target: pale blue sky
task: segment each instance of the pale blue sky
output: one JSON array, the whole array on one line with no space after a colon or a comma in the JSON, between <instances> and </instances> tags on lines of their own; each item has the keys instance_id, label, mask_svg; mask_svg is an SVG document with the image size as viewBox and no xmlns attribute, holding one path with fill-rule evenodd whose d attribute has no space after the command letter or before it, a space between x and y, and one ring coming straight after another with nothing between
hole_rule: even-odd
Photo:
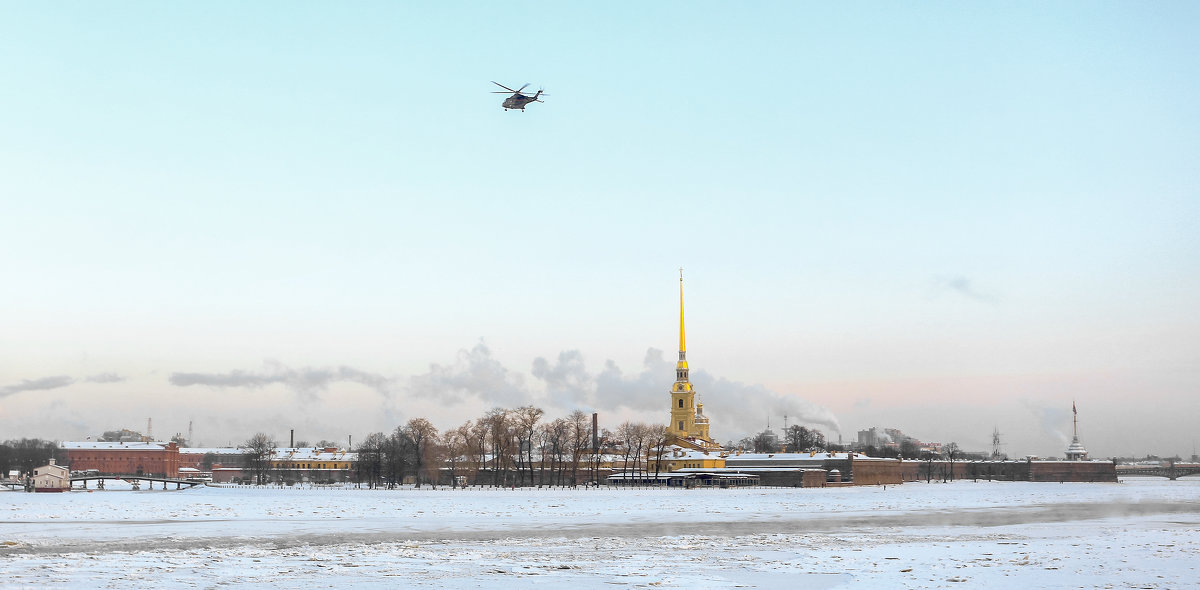
<instances>
[{"instance_id":1,"label":"pale blue sky","mask_svg":"<svg viewBox=\"0 0 1200 590\"><path fill-rule=\"evenodd\" d=\"M637 383L648 347L673 353L676 267L686 267L692 367L762 391L763 406L721 416L738 395L701 390L719 439L739 438L774 414L810 411L834 419L845 434L877 424L973 448L988 442L993 425L1010 434L1012 453L1061 454L1062 410L1077 398L1090 428L1083 439L1095 453L1191 453L1195 425L1159 414L1198 414L1200 237L1199 6L1187 3L863 4L837 7L796 3L315 3L255 4L0 4L0 325L0 436L81 437L114 427L196 420L213 436L240 441L257 429L298 421L328 438L380 429L423 412L444 428L496 403L483 376L476 392L413 393L412 378L457 366L471 373L482 340L487 360L536 404L554 388L532 372L535 359L578 350L588 389L610 359L649 400L645 407L596 400L599 390L572 403L613 416L663 420L672 371ZM260 387L177 385L172 374L271 374L345 366L388 378L384 397L361 396L361 380L330 378L302 412L289 412L296 382ZM551 95L525 112L504 112L489 80L544 87ZM366 408L379 424L330 424L332 408ZM63 375L54 388L27 387ZM224 399L216 411L195 400ZM86 380L110 372L121 381Z\"/></svg>"}]
</instances>

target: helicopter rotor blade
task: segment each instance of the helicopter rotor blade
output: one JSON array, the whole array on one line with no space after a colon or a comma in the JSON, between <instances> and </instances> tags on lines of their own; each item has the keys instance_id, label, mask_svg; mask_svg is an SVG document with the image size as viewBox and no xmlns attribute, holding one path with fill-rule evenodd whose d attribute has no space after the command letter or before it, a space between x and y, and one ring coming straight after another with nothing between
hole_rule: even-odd
<instances>
[{"instance_id":1,"label":"helicopter rotor blade","mask_svg":"<svg viewBox=\"0 0 1200 590\"><path fill-rule=\"evenodd\" d=\"M527 87L531 84L530 83L526 83L517 90L514 92L520 93Z\"/></svg>"},{"instance_id":2,"label":"helicopter rotor blade","mask_svg":"<svg viewBox=\"0 0 1200 590\"><path fill-rule=\"evenodd\" d=\"M494 81L492 81L492 83L510 92L517 92L519 91L515 91L508 87L498 83Z\"/></svg>"}]
</instances>

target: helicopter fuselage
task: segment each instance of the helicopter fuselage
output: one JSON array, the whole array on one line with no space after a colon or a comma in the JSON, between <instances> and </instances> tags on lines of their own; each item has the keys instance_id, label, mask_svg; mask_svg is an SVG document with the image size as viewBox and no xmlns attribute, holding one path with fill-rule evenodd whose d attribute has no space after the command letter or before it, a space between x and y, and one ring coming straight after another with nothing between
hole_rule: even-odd
<instances>
[{"instance_id":1,"label":"helicopter fuselage","mask_svg":"<svg viewBox=\"0 0 1200 590\"><path fill-rule=\"evenodd\" d=\"M537 95L531 96L527 96L519 93L511 96L503 102L502 107L506 109L515 109L524 110L525 105L531 102L537 101Z\"/></svg>"}]
</instances>

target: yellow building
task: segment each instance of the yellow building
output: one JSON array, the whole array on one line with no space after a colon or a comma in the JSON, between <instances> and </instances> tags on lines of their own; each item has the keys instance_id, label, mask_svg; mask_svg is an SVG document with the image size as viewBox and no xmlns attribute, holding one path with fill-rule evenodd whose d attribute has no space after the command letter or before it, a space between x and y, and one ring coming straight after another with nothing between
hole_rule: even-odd
<instances>
[{"instance_id":1,"label":"yellow building","mask_svg":"<svg viewBox=\"0 0 1200 590\"><path fill-rule=\"evenodd\" d=\"M667 472L682 469L721 469L726 467L726 453L719 449L713 450L699 450L674 446L664 454L659 465L653 459L648 463L650 471Z\"/></svg>"},{"instance_id":2,"label":"yellow building","mask_svg":"<svg viewBox=\"0 0 1200 590\"><path fill-rule=\"evenodd\" d=\"M680 279L680 314L679 355L676 367L676 380L670 391L670 419L666 431L669 444L686 449L719 454L721 448L710 436L708 419L703 412L703 404L696 403L697 392L689 380L689 369L686 357L682 269ZM723 467L723 459L721 465L709 464L701 465L705 467Z\"/></svg>"},{"instance_id":3,"label":"yellow building","mask_svg":"<svg viewBox=\"0 0 1200 590\"><path fill-rule=\"evenodd\" d=\"M270 465L278 477L286 481L346 481L352 476L354 464L357 458L357 453L347 451L330 447L332 448L276 448L271 453Z\"/></svg>"}]
</instances>

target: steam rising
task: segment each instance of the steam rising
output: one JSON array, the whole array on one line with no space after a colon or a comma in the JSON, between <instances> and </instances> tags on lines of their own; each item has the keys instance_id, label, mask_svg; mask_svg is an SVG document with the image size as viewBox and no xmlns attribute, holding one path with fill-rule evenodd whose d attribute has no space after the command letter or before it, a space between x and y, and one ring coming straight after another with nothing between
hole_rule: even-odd
<instances>
[{"instance_id":1,"label":"steam rising","mask_svg":"<svg viewBox=\"0 0 1200 590\"><path fill-rule=\"evenodd\" d=\"M478 398L488 401L491 405L512 407L526 404L531 401L522 376L511 372L492 357L490 349L481 341L470 350L460 350L454 363L450 365L431 364L429 373L412 377L408 382L408 390L416 396L433 398L446 403L460 403L469 398Z\"/></svg>"},{"instance_id":2,"label":"steam rising","mask_svg":"<svg viewBox=\"0 0 1200 590\"><path fill-rule=\"evenodd\" d=\"M261 388L271 385L284 385L302 399L315 400L331 386L344 381L368 386L390 400L398 395L431 400L445 407L463 404L487 407L539 406L551 413L566 413L577 409L618 414L638 414L650 422L666 421L668 393L674 378L674 369L661 350L648 348L639 371L627 374L609 359L597 373L590 372L580 350L561 351L553 361L538 356L531 364L532 381L504 366L482 341L471 348L460 350L452 364L431 363L428 372L406 378L390 377L345 366L334 368L291 368L271 360L259 371L234 370L226 373L173 373L168 380L179 388L199 385L217 388ZM838 420L829 410L799 398L772 391L760 385L751 385L710 375L704 371L692 371L691 380L696 385L700 401L708 406L715 432L746 435L762 429L765 416L788 415L791 422L821 427L832 434L838 432Z\"/></svg>"},{"instance_id":3,"label":"steam rising","mask_svg":"<svg viewBox=\"0 0 1200 590\"><path fill-rule=\"evenodd\" d=\"M65 387L75 383L75 379L65 375L59 375L30 380L22 380L22 382L17 384L0 387L0 398L23 392L32 391L39 391L50 390Z\"/></svg>"},{"instance_id":4,"label":"steam rising","mask_svg":"<svg viewBox=\"0 0 1200 590\"><path fill-rule=\"evenodd\" d=\"M315 401L332 383L345 382L358 383L370 387L382 395L389 396L396 391L395 380L382 375L344 366L332 369L307 367L298 369L289 368L275 361L267 361L264 370L255 372L240 370L234 370L227 373L172 373L169 379L170 384L182 387L201 385L219 388L239 387L260 388L275 384L285 385L302 399Z\"/></svg>"}]
</instances>

